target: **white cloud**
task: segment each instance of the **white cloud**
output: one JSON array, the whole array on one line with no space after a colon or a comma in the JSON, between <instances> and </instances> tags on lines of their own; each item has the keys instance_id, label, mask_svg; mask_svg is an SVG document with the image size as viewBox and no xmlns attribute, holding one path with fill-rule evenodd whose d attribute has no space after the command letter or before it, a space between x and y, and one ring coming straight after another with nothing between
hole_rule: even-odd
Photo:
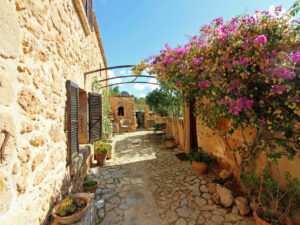
<instances>
[{"instance_id":1,"label":"white cloud","mask_svg":"<svg viewBox=\"0 0 300 225\"><path fill-rule=\"evenodd\" d=\"M157 83L157 79L155 78L150 78L149 82L152 83Z\"/></svg>"},{"instance_id":2,"label":"white cloud","mask_svg":"<svg viewBox=\"0 0 300 225\"><path fill-rule=\"evenodd\" d=\"M141 98L145 98L146 96L146 94L144 93L140 95Z\"/></svg>"},{"instance_id":3,"label":"white cloud","mask_svg":"<svg viewBox=\"0 0 300 225\"><path fill-rule=\"evenodd\" d=\"M139 90L144 90L147 85L139 84L138 83L134 85L134 89Z\"/></svg>"},{"instance_id":4,"label":"white cloud","mask_svg":"<svg viewBox=\"0 0 300 225\"><path fill-rule=\"evenodd\" d=\"M109 84L111 84L120 83L121 81L121 79L120 78L116 78L116 79L109 80ZM108 78L114 78L115 76L113 71L109 70L108 71Z\"/></svg>"},{"instance_id":5,"label":"white cloud","mask_svg":"<svg viewBox=\"0 0 300 225\"><path fill-rule=\"evenodd\" d=\"M127 74L127 70L125 69L121 69L123 70L120 70L119 74L120 72L120 75L126 75Z\"/></svg>"},{"instance_id":6,"label":"white cloud","mask_svg":"<svg viewBox=\"0 0 300 225\"><path fill-rule=\"evenodd\" d=\"M275 14L275 8L277 8L273 5L270 5L269 10L267 10L271 13L270 14L274 16ZM283 8L282 9L282 10L279 15L279 16L283 17L287 16L288 12L288 11Z\"/></svg>"},{"instance_id":7,"label":"white cloud","mask_svg":"<svg viewBox=\"0 0 300 225\"><path fill-rule=\"evenodd\" d=\"M149 85L149 86L151 90L152 91L159 88L159 86L157 85Z\"/></svg>"}]
</instances>

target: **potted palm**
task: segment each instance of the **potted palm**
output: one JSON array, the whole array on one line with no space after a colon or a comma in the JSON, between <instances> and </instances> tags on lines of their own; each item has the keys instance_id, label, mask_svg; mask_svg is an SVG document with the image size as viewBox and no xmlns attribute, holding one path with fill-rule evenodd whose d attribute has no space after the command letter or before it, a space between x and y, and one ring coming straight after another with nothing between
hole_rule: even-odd
<instances>
[{"instance_id":1,"label":"potted palm","mask_svg":"<svg viewBox=\"0 0 300 225\"><path fill-rule=\"evenodd\" d=\"M206 173L208 165L213 164L216 160L216 158L203 151L202 147L197 148L199 149L191 149L189 154L188 156L192 162L193 172L198 175L202 175Z\"/></svg>"},{"instance_id":2,"label":"potted palm","mask_svg":"<svg viewBox=\"0 0 300 225\"><path fill-rule=\"evenodd\" d=\"M167 148L171 149L175 147L175 140L173 136L171 137L167 136L162 139L166 142L165 143Z\"/></svg>"},{"instance_id":3,"label":"potted palm","mask_svg":"<svg viewBox=\"0 0 300 225\"><path fill-rule=\"evenodd\" d=\"M110 151L111 147L112 146L108 144L103 142L99 142L95 143L94 147L94 151L95 157L97 161L97 165L100 166L104 165L105 163L108 151Z\"/></svg>"},{"instance_id":4,"label":"potted palm","mask_svg":"<svg viewBox=\"0 0 300 225\"><path fill-rule=\"evenodd\" d=\"M82 196L67 196L64 200L54 207L52 211L52 216L61 224L71 224L81 219L85 212L89 206L89 199L86 198Z\"/></svg>"},{"instance_id":5,"label":"potted palm","mask_svg":"<svg viewBox=\"0 0 300 225\"><path fill-rule=\"evenodd\" d=\"M256 206L253 211L253 215L256 221L256 225L292 225L292 223L288 216L292 208L300 206L300 182L298 178L291 179L291 175L287 172L285 174L285 185L284 191L280 190L279 185L279 181L272 179L269 174L269 170L265 169L262 176L257 177L256 187L257 187L256 191L257 195L256 202Z\"/></svg>"}]
</instances>

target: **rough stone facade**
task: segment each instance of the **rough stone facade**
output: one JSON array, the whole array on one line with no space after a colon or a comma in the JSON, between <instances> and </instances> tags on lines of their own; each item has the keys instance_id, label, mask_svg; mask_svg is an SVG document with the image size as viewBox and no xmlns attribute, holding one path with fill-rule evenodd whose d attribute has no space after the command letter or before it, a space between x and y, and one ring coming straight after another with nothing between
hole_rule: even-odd
<instances>
[{"instance_id":1,"label":"rough stone facade","mask_svg":"<svg viewBox=\"0 0 300 225\"><path fill-rule=\"evenodd\" d=\"M89 154L85 159L85 151L79 154L79 166L75 168L66 165L67 151L65 130L66 84L67 79L71 80L81 88L87 91L91 91L91 81L94 75L89 75L85 82L83 73L106 65L97 23L95 23L95 30L87 34L83 26L82 18L78 13L83 9L77 9L75 3L81 0L54 0L50 1L40 0L2 0L0 10L0 131L5 128L11 135L5 149L5 158L0 165L0 183L4 185L0 192L0 224L11 225L21 224L28 225L45 224L53 205L67 193L75 192L79 185L73 181L83 179L78 175L84 173L88 167ZM0 146L3 142L5 136L0 132ZM102 73L102 78L106 78L107 74Z\"/></svg>"}]
</instances>

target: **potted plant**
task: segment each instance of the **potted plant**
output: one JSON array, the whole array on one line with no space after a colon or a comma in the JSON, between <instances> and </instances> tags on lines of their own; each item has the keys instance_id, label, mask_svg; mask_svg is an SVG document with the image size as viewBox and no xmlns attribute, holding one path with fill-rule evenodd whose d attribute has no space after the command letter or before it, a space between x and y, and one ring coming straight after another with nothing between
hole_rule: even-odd
<instances>
[{"instance_id":1,"label":"potted plant","mask_svg":"<svg viewBox=\"0 0 300 225\"><path fill-rule=\"evenodd\" d=\"M113 146L113 141L111 139L108 139L104 140L105 143L111 146L111 147L107 154L107 159L111 159L112 158Z\"/></svg>"},{"instance_id":2,"label":"potted plant","mask_svg":"<svg viewBox=\"0 0 300 225\"><path fill-rule=\"evenodd\" d=\"M203 151L202 147L197 148L199 149L191 149L189 154L188 156L192 162L193 172L198 175L201 175L206 173L208 165L213 164L216 160L216 158Z\"/></svg>"},{"instance_id":3,"label":"potted plant","mask_svg":"<svg viewBox=\"0 0 300 225\"><path fill-rule=\"evenodd\" d=\"M175 147L175 140L173 136L171 137L166 136L166 137L163 138L163 139L165 142L167 148L171 149Z\"/></svg>"},{"instance_id":4,"label":"potted plant","mask_svg":"<svg viewBox=\"0 0 300 225\"><path fill-rule=\"evenodd\" d=\"M99 142L95 143L94 147L94 151L95 157L97 161L97 165L100 166L104 165L106 160L107 154L107 152L111 149L111 145L108 144L103 142Z\"/></svg>"},{"instance_id":5,"label":"potted plant","mask_svg":"<svg viewBox=\"0 0 300 225\"><path fill-rule=\"evenodd\" d=\"M255 193L257 194L256 202L256 206L253 211L253 215L256 221L256 225L292 225L291 221L288 216L292 208L300 206L300 183L299 179L295 178L291 179L291 174L285 171L285 186L284 191L280 190L279 181L272 179L269 174L269 170L266 168L264 171L262 176L258 177L254 183L256 185L256 189Z\"/></svg>"},{"instance_id":6,"label":"potted plant","mask_svg":"<svg viewBox=\"0 0 300 225\"><path fill-rule=\"evenodd\" d=\"M83 191L87 193L95 193L98 186L98 183L96 181L92 180L88 180L87 176L86 178L85 176L83 186Z\"/></svg>"},{"instance_id":7,"label":"potted plant","mask_svg":"<svg viewBox=\"0 0 300 225\"><path fill-rule=\"evenodd\" d=\"M61 224L70 224L80 220L89 206L89 199L86 198L82 196L67 196L64 200L54 207L52 211L52 216Z\"/></svg>"}]
</instances>

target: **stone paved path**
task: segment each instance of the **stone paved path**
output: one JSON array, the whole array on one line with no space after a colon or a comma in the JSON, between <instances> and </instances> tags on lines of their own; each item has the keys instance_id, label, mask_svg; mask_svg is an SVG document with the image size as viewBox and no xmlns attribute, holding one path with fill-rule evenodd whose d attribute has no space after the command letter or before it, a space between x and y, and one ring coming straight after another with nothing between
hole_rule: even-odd
<instances>
[{"instance_id":1,"label":"stone paved path","mask_svg":"<svg viewBox=\"0 0 300 225\"><path fill-rule=\"evenodd\" d=\"M211 200L207 188L207 184L213 180L213 175L199 176L193 175L190 162L178 160L174 155L174 150L165 149L160 137L157 136L147 131L139 131L141 132L127 133L117 136L116 148L113 160L107 162L107 166L92 168L89 175L100 182L96 197L97 219L99 225L194 225L199 224L216 225L220 224L229 225L240 225L255 224L251 218L244 218L214 204Z\"/></svg>"}]
</instances>

